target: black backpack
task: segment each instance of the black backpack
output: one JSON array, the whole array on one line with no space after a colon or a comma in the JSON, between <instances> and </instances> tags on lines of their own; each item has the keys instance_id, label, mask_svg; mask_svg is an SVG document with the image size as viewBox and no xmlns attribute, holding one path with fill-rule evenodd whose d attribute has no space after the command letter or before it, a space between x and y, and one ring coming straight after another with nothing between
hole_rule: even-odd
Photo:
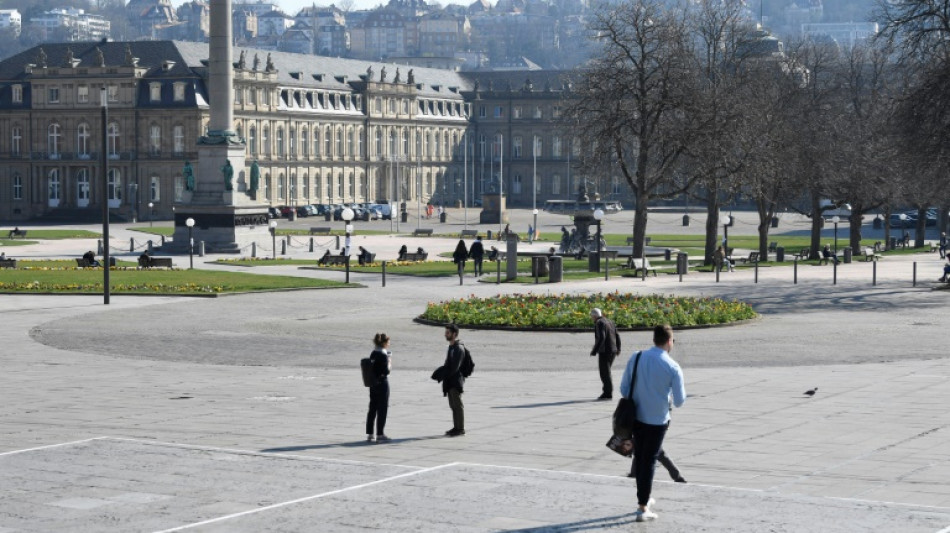
<instances>
[{"instance_id":1,"label":"black backpack","mask_svg":"<svg viewBox=\"0 0 950 533\"><path fill-rule=\"evenodd\" d=\"M475 365L470 352L463 344L462 347L464 355L460 367L460 371L463 377L467 378L471 376L474 371Z\"/></svg>"},{"instance_id":2,"label":"black backpack","mask_svg":"<svg viewBox=\"0 0 950 533\"><path fill-rule=\"evenodd\" d=\"M364 386L370 387L376 384L377 378L374 369L374 365L372 359L368 357L361 359L360 364Z\"/></svg>"}]
</instances>

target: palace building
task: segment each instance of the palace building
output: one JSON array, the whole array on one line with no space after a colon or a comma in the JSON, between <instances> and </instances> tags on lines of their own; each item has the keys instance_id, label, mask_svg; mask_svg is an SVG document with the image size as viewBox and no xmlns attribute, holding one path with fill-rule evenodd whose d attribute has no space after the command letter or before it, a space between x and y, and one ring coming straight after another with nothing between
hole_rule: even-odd
<instances>
[{"instance_id":1,"label":"palace building","mask_svg":"<svg viewBox=\"0 0 950 533\"><path fill-rule=\"evenodd\" d=\"M422 201L451 204L501 187L511 206L543 206L545 200L571 198L580 178L579 147L559 120L570 86L565 72L523 71L472 73L364 61L238 48L234 49L234 127L245 141L247 166L257 161L261 171L260 201L271 206L323 203ZM117 218L171 218L176 204L185 201L184 164L197 160L197 139L206 133L209 121L208 44L176 41L140 41L45 44L0 61L0 219L98 220L103 196ZM107 176L103 181L102 154L106 159Z\"/></svg>"}]
</instances>

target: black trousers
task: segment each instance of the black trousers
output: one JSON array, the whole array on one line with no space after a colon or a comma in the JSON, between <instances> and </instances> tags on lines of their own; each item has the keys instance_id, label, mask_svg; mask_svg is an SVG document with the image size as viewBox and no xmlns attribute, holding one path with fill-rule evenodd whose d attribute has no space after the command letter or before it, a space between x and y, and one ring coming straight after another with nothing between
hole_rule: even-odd
<instances>
[{"instance_id":1,"label":"black trousers","mask_svg":"<svg viewBox=\"0 0 950 533\"><path fill-rule=\"evenodd\" d=\"M602 384L603 394L606 396L612 396L613 390L611 368L616 355L610 355L598 354L598 360L600 377Z\"/></svg>"},{"instance_id":2,"label":"black trousers","mask_svg":"<svg viewBox=\"0 0 950 533\"><path fill-rule=\"evenodd\" d=\"M464 431L465 427L464 414L464 404L462 398L462 392L457 388L450 388L447 394L449 405L452 411L453 421L453 429L460 431Z\"/></svg>"},{"instance_id":3,"label":"black trousers","mask_svg":"<svg viewBox=\"0 0 950 533\"><path fill-rule=\"evenodd\" d=\"M662 444L669 424L659 425L649 425L638 421L633 427L634 441L634 468L637 487L637 499L639 505L646 506L651 496L656 461L662 449Z\"/></svg>"},{"instance_id":4,"label":"black trousers","mask_svg":"<svg viewBox=\"0 0 950 533\"><path fill-rule=\"evenodd\" d=\"M374 432L374 422L377 435L383 435L387 419L390 390L388 380L385 379L370 387L370 397L369 408L366 421L366 434L371 436Z\"/></svg>"},{"instance_id":5,"label":"black trousers","mask_svg":"<svg viewBox=\"0 0 950 533\"><path fill-rule=\"evenodd\" d=\"M665 451L661 448L657 457L657 459L665 468L668 472L671 478L675 480L680 477L680 472L670 457L665 454ZM636 477L636 460L634 459L631 466L631 473L632 477Z\"/></svg>"},{"instance_id":6,"label":"black trousers","mask_svg":"<svg viewBox=\"0 0 950 533\"><path fill-rule=\"evenodd\" d=\"M480 257L475 257L477 258L473 258L474 266L474 272L476 276L478 276L482 274L482 267L483 259Z\"/></svg>"}]
</instances>

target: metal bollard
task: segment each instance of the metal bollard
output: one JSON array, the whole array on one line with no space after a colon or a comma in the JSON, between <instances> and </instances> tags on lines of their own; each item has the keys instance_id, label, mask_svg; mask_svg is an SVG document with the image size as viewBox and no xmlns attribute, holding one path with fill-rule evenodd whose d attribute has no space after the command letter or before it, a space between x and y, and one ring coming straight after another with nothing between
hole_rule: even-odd
<instances>
[{"instance_id":1,"label":"metal bollard","mask_svg":"<svg viewBox=\"0 0 950 533\"><path fill-rule=\"evenodd\" d=\"M257 246L256 242L252 242L251 245L251 257L256 259L257 255Z\"/></svg>"},{"instance_id":2,"label":"metal bollard","mask_svg":"<svg viewBox=\"0 0 950 533\"><path fill-rule=\"evenodd\" d=\"M309 252L312 253L314 252L314 239L315 238L311 237L309 239Z\"/></svg>"},{"instance_id":3,"label":"metal bollard","mask_svg":"<svg viewBox=\"0 0 950 533\"><path fill-rule=\"evenodd\" d=\"M644 268L642 268L641 276L641 280L645 282L646 274L646 270L645 252L641 257L642 264Z\"/></svg>"},{"instance_id":4,"label":"metal bollard","mask_svg":"<svg viewBox=\"0 0 950 533\"><path fill-rule=\"evenodd\" d=\"M199 249L198 253L199 257L204 257L205 255L205 240L204 242L203 240L199 242Z\"/></svg>"},{"instance_id":5,"label":"metal bollard","mask_svg":"<svg viewBox=\"0 0 950 533\"><path fill-rule=\"evenodd\" d=\"M103 247L103 242L100 238L98 241L97 239L97 255L103 255L104 252Z\"/></svg>"},{"instance_id":6,"label":"metal bollard","mask_svg":"<svg viewBox=\"0 0 950 533\"><path fill-rule=\"evenodd\" d=\"M153 250L153 242L152 240L148 240L147 243L147 249L149 254L152 254Z\"/></svg>"},{"instance_id":7,"label":"metal bollard","mask_svg":"<svg viewBox=\"0 0 950 533\"><path fill-rule=\"evenodd\" d=\"M130 247L129 251L130 253L135 251L135 245L134 238L130 238Z\"/></svg>"},{"instance_id":8,"label":"metal bollard","mask_svg":"<svg viewBox=\"0 0 950 533\"><path fill-rule=\"evenodd\" d=\"M162 235L160 237L161 246L164 246L165 244L165 237L166 236Z\"/></svg>"},{"instance_id":9,"label":"metal bollard","mask_svg":"<svg viewBox=\"0 0 950 533\"><path fill-rule=\"evenodd\" d=\"M838 262L834 260L833 265L833 285L836 285L837 281L837 268Z\"/></svg>"},{"instance_id":10,"label":"metal bollard","mask_svg":"<svg viewBox=\"0 0 950 533\"><path fill-rule=\"evenodd\" d=\"M758 283L759 263L755 261L754 266L754 283Z\"/></svg>"},{"instance_id":11,"label":"metal bollard","mask_svg":"<svg viewBox=\"0 0 950 533\"><path fill-rule=\"evenodd\" d=\"M916 288L917 280L917 261L913 262L913 269L912 286Z\"/></svg>"},{"instance_id":12,"label":"metal bollard","mask_svg":"<svg viewBox=\"0 0 950 533\"><path fill-rule=\"evenodd\" d=\"M290 245L291 245L291 235L287 235L285 238L287 244Z\"/></svg>"},{"instance_id":13,"label":"metal bollard","mask_svg":"<svg viewBox=\"0 0 950 533\"><path fill-rule=\"evenodd\" d=\"M501 283L500 282L500 267L501 263L500 259L496 261L496 285Z\"/></svg>"},{"instance_id":14,"label":"metal bollard","mask_svg":"<svg viewBox=\"0 0 950 533\"><path fill-rule=\"evenodd\" d=\"M382 287L386 287L386 275L387 263L386 261L382 261Z\"/></svg>"},{"instance_id":15,"label":"metal bollard","mask_svg":"<svg viewBox=\"0 0 950 533\"><path fill-rule=\"evenodd\" d=\"M286 255L287 251L287 244L286 240L282 241L281 242L281 255Z\"/></svg>"},{"instance_id":16,"label":"metal bollard","mask_svg":"<svg viewBox=\"0 0 950 533\"><path fill-rule=\"evenodd\" d=\"M717 264L713 263L713 268L716 274L716 283L719 283L720 279L720 277L721 267L716 265Z\"/></svg>"},{"instance_id":17,"label":"metal bollard","mask_svg":"<svg viewBox=\"0 0 950 533\"><path fill-rule=\"evenodd\" d=\"M793 269L794 275L793 284L797 284L797 275L798 259L796 258L793 263Z\"/></svg>"},{"instance_id":18,"label":"metal bollard","mask_svg":"<svg viewBox=\"0 0 950 533\"><path fill-rule=\"evenodd\" d=\"M336 250L340 250L341 246L340 235L336 235L335 238L335 248Z\"/></svg>"},{"instance_id":19,"label":"metal bollard","mask_svg":"<svg viewBox=\"0 0 950 533\"><path fill-rule=\"evenodd\" d=\"M873 260L872 261L872 265L873 263L872 270L872 286L876 286L876 282L877 272L876 273L877 267L877 261Z\"/></svg>"}]
</instances>

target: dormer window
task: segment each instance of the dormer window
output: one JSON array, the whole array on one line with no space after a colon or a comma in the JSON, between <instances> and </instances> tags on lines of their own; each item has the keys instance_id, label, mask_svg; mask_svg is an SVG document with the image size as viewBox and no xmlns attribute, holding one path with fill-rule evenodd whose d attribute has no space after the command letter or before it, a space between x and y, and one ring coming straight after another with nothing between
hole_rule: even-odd
<instances>
[{"instance_id":1,"label":"dormer window","mask_svg":"<svg viewBox=\"0 0 950 533\"><path fill-rule=\"evenodd\" d=\"M185 99L185 83L181 82L176 82L173 86L174 101L179 102L183 102Z\"/></svg>"},{"instance_id":2,"label":"dormer window","mask_svg":"<svg viewBox=\"0 0 950 533\"><path fill-rule=\"evenodd\" d=\"M161 83L151 83L149 87L150 91L150 100L153 102L157 102L161 101Z\"/></svg>"},{"instance_id":3,"label":"dormer window","mask_svg":"<svg viewBox=\"0 0 950 533\"><path fill-rule=\"evenodd\" d=\"M13 103L22 103L23 99L23 90L22 85L16 84L12 86L12 99Z\"/></svg>"}]
</instances>

